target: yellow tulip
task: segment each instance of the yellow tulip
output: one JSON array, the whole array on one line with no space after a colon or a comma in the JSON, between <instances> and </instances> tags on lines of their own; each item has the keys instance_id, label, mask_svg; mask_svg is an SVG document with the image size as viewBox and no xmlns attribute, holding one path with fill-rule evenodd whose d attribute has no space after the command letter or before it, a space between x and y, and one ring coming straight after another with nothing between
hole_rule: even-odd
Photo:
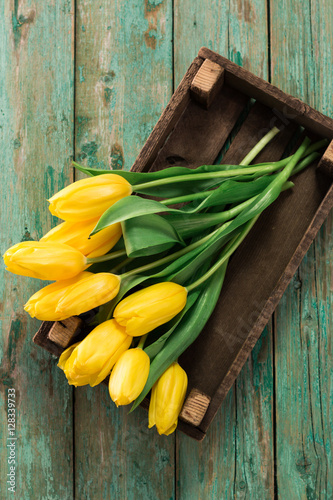
<instances>
[{"instance_id":1,"label":"yellow tulip","mask_svg":"<svg viewBox=\"0 0 333 500\"><path fill-rule=\"evenodd\" d=\"M119 223L113 224L94 235L89 238L90 234L96 225L99 219L97 218L89 221L75 222L64 222L58 225L42 237L40 241L47 242L53 242L64 243L78 250L89 258L98 257L106 254L118 241L122 234L121 224Z\"/></svg>"},{"instance_id":2,"label":"yellow tulip","mask_svg":"<svg viewBox=\"0 0 333 500\"><path fill-rule=\"evenodd\" d=\"M132 342L132 338L126 334L125 329L121 327L113 320L108 320L98 326L87 335L88 336L70 351L66 350L60 358L58 366L63 369L70 385L79 386L90 384L92 387L97 385L105 379L109 375L112 368L123 352L127 350Z\"/></svg>"},{"instance_id":3,"label":"yellow tulip","mask_svg":"<svg viewBox=\"0 0 333 500\"><path fill-rule=\"evenodd\" d=\"M36 318L45 321L60 321L69 317L83 313L108 302L118 293L119 287L119 280L113 275L106 273L93 274L86 271L68 280L58 281L41 289L32 296L25 305L24 309L29 313L32 318ZM71 291L72 302L67 307L60 311L56 312L58 305L61 300L74 284L80 284L75 290L75 292ZM95 293L89 295L92 285L96 289ZM78 287L82 293L79 297Z\"/></svg>"},{"instance_id":4,"label":"yellow tulip","mask_svg":"<svg viewBox=\"0 0 333 500\"><path fill-rule=\"evenodd\" d=\"M59 321L67 318L72 315L65 312L60 313L56 313L56 309L59 301L68 290L70 286L89 277L94 275L89 272L83 272L78 275L68 280L64 280L53 283L41 289L32 296L24 306L25 311L29 313L32 318L36 317L38 319L44 321Z\"/></svg>"},{"instance_id":5,"label":"yellow tulip","mask_svg":"<svg viewBox=\"0 0 333 500\"><path fill-rule=\"evenodd\" d=\"M57 366L63 370L67 361L75 348L76 347L78 346L80 342L77 342L69 347L63 351L59 358L58 364Z\"/></svg>"},{"instance_id":6,"label":"yellow tulip","mask_svg":"<svg viewBox=\"0 0 333 500\"><path fill-rule=\"evenodd\" d=\"M67 317L79 315L103 304L110 301L118 294L121 280L118 276L108 273L100 273L92 274L84 279L78 281L70 286L59 300L55 310L56 314L64 315Z\"/></svg>"},{"instance_id":7,"label":"yellow tulip","mask_svg":"<svg viewBox=\"0 0 333 500\"><path fill-rule=\"evenodd\" d=\"M16 274L44 280L63 280L72 278L83 271L87 266L87 259L82 253L66 244L44 242L26 241L17 244L7 250L3 257L8 271Z\"/></svg>"},{"instance_id":8,"label":"yellow tulip","mask_svg":"<svg viewBox=\"0 0 333 500\"><path fill-rule=\"evenodd\" d=\"M175 431L178 423L178 417L183 405L186 393L188 380L186 373L177 362L174 362L161 376L154 385L152 389L149 410L149 428L156 426L158 433L168 435Z\"/></svg>"},{"instance_id":9,"label":"yellow tulip","mask_svg":"<svg viewBox=\"0 0 333 500\"><path fill-rule=\"evenodd\" d=\"M64 220L74 222L83 221L100 217L112 204L125 197L131 195L132 191L132 187L125 179L118 175L110 173L84 179L75 182L60 191L48 200L50 204L49 208L52 214Z\"/></svg>"},{"instance_id":10,"label":"yellow tulip","mask_svg":"<svg viewBox=\"0 0 333 500\"><path fill-rule=\"evenodd\" d=\"M157 327L169 321L181 311L185 307L187 296L187 289L173 282L164 282L156 284L134 293L121 301L116 307L114 311L114 317L118 323L126 328L126 332L132 336L141 336L151 331Z\"/></svg>"},{"instance_id":11,"label":"yellow tulip","mask_svg":"<svg viewBox=\"0 0 333 500\"><path fill-rule=\"evenodd\" d=\"M142 391L148 378L150 363L149 357L141 348L137 347L137 348L126 350L120 357L116 363L111 373L109 381L109 391L111 398L117 406L122 405L127 405L136 399Z\"/></svg>"}]
</instances>

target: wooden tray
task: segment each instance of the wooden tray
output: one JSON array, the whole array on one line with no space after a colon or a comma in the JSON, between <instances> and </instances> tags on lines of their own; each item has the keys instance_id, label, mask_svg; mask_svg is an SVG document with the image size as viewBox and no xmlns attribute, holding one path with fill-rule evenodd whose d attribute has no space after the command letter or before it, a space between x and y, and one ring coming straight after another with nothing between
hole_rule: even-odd
<instances>
[{"instance_id":1,"label":"wooden tray","mask_svg":"<svg viewBox=\"0 0 333 500\"><path fill-rule=\"evenodd\" d=\"M333 141L322 158L295 178L295 187L290 191L283 193L276 202L263 213L249 235L231 259L218 305L201 335L183 355L180 362L187 372L189 379L189 391L179 420L179 429L197 440L202 440L223 400L234 382L316 234L333 205ZM191 168L204 164L212 164L226 150L221 163L238 164L259 139L275 125L282 130L254 161L278 160L303 126L305 130L298 134L300 141L305 133L315 139L324 137L333 140L333 120L321 114L296 98L292 97L207 48L202 48L188 70L132 167L133 171L156 171L176 164ZM57 356L69 345L85 335L83 321L79 318L70 318L60 323L44 322L34 338L34 342Z\"/></svg>"}]
</instances>

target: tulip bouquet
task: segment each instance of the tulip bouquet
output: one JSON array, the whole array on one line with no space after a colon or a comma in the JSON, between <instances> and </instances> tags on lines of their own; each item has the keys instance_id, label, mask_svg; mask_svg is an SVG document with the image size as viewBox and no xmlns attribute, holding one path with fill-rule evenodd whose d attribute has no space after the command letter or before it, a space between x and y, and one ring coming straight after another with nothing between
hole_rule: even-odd
<instances>
[{"instance_id":1,"label":"tulip bouquet","mask_svg":"<svg viewBox=\"0 0 333 500\"><path fill-rule=\"evenodd\" d=\"M72 345L61 354L58 365L64 372L69 383L75 386L97 385L109 376L109 393L116 406L133 403L134 410L151 390L149 413L149 427L156 426L159 433L168 435L175 430L187 388L187 375L178 363L178 358L200 333L212 312L220 294L229 259L244 239L260 215L283 191L294 186L289 178L313 162L326 141L311 144L307 137L294 154L276 162L251 165L255 157L279 131L274 127L252 150L239 165L206 165L193 169L172 167L162 171L145 173L119 171L111 172L74 165L90 177L75 182L57 193L49 200L51 213L64 221L43 236L40 241L26 241L15 245L5 252L4 260L8 270L16 274L54 281L33 295L24 307L27 312L40 320L59 321L94 310L96 315L90 315L89 332L83 340Z\"/></svg>"}]
</instances>

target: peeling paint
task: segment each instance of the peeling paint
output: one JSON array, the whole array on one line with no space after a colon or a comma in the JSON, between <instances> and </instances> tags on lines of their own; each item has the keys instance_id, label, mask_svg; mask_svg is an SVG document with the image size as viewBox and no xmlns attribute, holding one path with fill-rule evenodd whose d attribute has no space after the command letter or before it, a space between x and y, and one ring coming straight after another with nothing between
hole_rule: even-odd
<instances>
[{"instance_id":1,"label":"peeling paint","mask_svg":"<svg viewBox=\"0 0 333 500\"><path fill-rule=\"evenodd\" d=\"M110 158L111 158L111 168L115 170L119 170L123 169L124 163L124 156L123 149L120 144L116 143L112 145Z\"/></svg>"},{"instance_id":2,"label":"peeling paint","mask_svg":"<svg viewBox=\"0 0 333 500\"><path fill-rule=\"evenodd\" d=\"M101 77L101 81L107 85L109 85L113 82L116 75L114 71L110 71L105 74L105 75Z\"/></svg>"},{"instance_id":3,"label":"peeling paint","mask_svg":"<svg viewBox=\"0 0 333 500\"><path fill-rule=\"evenodd\" d=\"M81 150L77 157L79 162L85 159L87 160L87 164L89 167L100 168L105 168L105 162L103 161L99 161L97 156L98 148L99 150L99 145L94 141L88 141L82 145Z\"/></svg>"},{"instance_id":4,"label":"peeling paint","mask_svg":"<svg viewBox=\"0 0 333 500\"><path fill-rule=\"evenodd\" d=\"M112 94L112 89L108 87L107 86L104 90L104 98L106 103L110 103L111 98Z\"/></svg>"},{"instance_id":5,"label":"peeling paint","mask_svg":"<svg viewBox=\"0 0 333 500\"><path fill-rule=\"evenodd\" d=\"M12 28L13 32L15 49L17 49L20 43L22 34L23 34L22 29L23 26L34 22L35 17L36 13L33 9L29 10L26 16L22 14L18 15L19 0L14 0L14 9L12 12Z\"/></svg>"},{"instance_id":6,"label":"peeling paint","mask_svg":"<svg viewBox=\"0 0 333 500\"><path fill-rule=\"evenodd\" d=\"M149 30L151 31L146 31L144 35L146 46L154 50L156 49L156 46L157 42L155 34L153 30Z\"/></svg>"},{"instance_id":7,"label":"peeling paint","mask_svg":"<svg viewBox=\"0 0 333 500\"><path fill-rule=\"evenodd\" d=\"M157 33L158 15L161 8L164 0L160 1L153 1L145 0L145 11L144 15L148 23L148 28L144 34L144 39L147 47L155 50L157 45L157 40L156 35Z\"/></svg>"},{"instance_id":8,"label":"peeling paint","mask_svg":"<svg viewBox=\"0 0 333 500\"><path fill-rule=\"evenodd\" d=\"M25 227L25 231L23 236L22 237L20 241L22 242L27 241L35 241L33 237L32 239L30 232L29 232L27 227Z\"/></svg>"},{"instance_id":9,"label":"peeling paint","mask_svg":"<svg viewBox=\"0 0 333 500\"><path fill-rule=\"evenodd\" d=\"M84 66L80 66L78 67L79 75L79 79L80 83L86 82L85 81L85 77L84 79L83 72Z\"/></svg>"}]
</instances>

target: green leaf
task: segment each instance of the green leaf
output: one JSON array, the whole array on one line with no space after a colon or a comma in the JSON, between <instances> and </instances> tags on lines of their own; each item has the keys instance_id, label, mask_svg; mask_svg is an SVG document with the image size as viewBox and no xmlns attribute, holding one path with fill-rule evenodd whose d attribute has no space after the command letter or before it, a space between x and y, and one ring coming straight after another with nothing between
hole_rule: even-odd
<instances>
[{"instance_id":1,"label":"green leaf","mask_svg":"<svg viewBox=\"0 0 333 500\"><path fill-rule=\"evenodd\" d=\"M214 309L220 294L227 266L227 261L207 282L205 286L201 291L199 296L195 304L185 315L175 329L172 334L166 341L163 347L154 358L151 364L147 382L142 392L133 404L131 411L135 409L143 400L151 389L154 384L164 372L189 346L198 336L212 313Z\"/></svg>"},{"instance_id":2,"label":"green leaf","mask_svg":"<svg viewBox=\"0 0 333 500\"><path fill-rule=\"evenodd\" d=\"M186 206L181 210L185 213L196 213L205 208L219 205L239 202L246 200L262 192L272 181L276 177L272 175L273 176L263 176L260 178L253 181L246 182L242 181L228 180L212 191L210 195L206 198L195 208L188 210Z\"/></svg>"},{"instance_id":3,"label":"green leaf","mask_svg":"<svg viewBox=\"0 0 333 500\"><path fill-rule=\"evenodd\" d=\"M191 169L186 167L171 167L160 171L152 172L131 172L119 170L115 171L90 168L84 167L73 162L74 166L79 170L87 175L94 176L109 173L113 173L124 178L135 188L135 185L165 178L170 178L182 175L190 175L208 172L222 171L234 169L236 165L204 165L195 169ZM161 186L149 187L137 190L138 193L165 198L179 196L188 193L196 192L200 190L206 190L221 184L226 179L210 179L177 183L176 178L174 183L171 182L167 185ZM252 179L254 177L248 176L243 177L248 177Z\"/></svg>"},{"instance_id":4,"label":"green leaf","mask_svg":"<svg viewBox=\"0 0 333 500\"><path fill-rule=\"evenodd\" d=\"M152 255L163 252L169 249L178 243L179 244L185 245L183 241L170 223L158 215L150 214L137 217L122 222L122 228L126 251L128 257L133 258Z\"/></svg>"},{"instance_id":5,"label":"green leaf","mask_svg":"<svg viewBox=\"0 0 333 500\"><path fill-rule=\"evenodd\" d=\"M231 233L244 224L258 215L277 199L282 190L283 189L287 189L294 183L287 182L295 166L308 146L310 142L308 138L306 138L300 147L282 171L273 178L268 186L248 204L246 208L242 210L221 233L221 237ZM166 214L165 217L175 228L180 235L184 238L187 238L185 228L180 227L175 218L174 214ZM187 224L196 222L194 218L205 215L220 215L218 214L194 214L188 220Z\"/></svg>"},{"instance_id":6,"label":"green leaf","mask_svg":"<svg viewBox=\"0 0 333 500\"><path fill-rule=\"evenodd\" d=\"M98 313L94 319L94 323L100 324L101 323L112 317L113 311L116 306L121 299L133 288L144 282L144 281L149 279L149 276L132 275L124 278L121 281L120 288L118 293L116 297L109 302L101 306L100 307Z\"/></svg>"},{"instance_id":7,"label":"green leaf","mask_svg":"<svg viewBox=\"0 0 333 500\"><path fill-rule=\"evenodd\" d=\"M223 222L227 220L226 212L222 212L218 213L213 213L195 214L195 213L186 215L182 213L165 213L162 217L170 223L181 237L186 240L188 238L193 237L200 234L205 230Z\"/></svg>"},{"instance_id":8,"label":"green leaf","mask_svg":"<svg viewBox=\"0 0 333 500\"><path fill-rule=\"evenodd\" d=\"M163 170L151 172L136 172L120 170L112 171L114 170L96 169L82 166L73 161L75 168L88 175L93 176L113 173L122 177L126 180L133 186L144 182L148 182L165 178L169 178L181 175L190 175L194 173L200 173L211 172L234 169L236 165L203 165L193 169L186 167L173 166Z\"/></svg>"},{"instance_id":9,"label":"green leaf","mask_svg":"<svg viewBox=\"0 0 333 500\"><path fill-rule=\"evenodd\" d=\"M138 189L134 186L134 191L137 193L152 196L163 198L168 198L180 196L192 193L196 193L200 191L205 191L220 185L221 183L225 181L225 178L216 178L200 179L196 180L192 179L187 181L178 182L176 176L174 182L170 182L166 184L158 186L148 186L144 188ZM189 171L192 173L194 171Z\"/></svg>"},{"instance_id":10,"label":"green leaf","mask_svg":"<svg viewBox=\"0 0 333 500\"><path fill-rule=\"evenodd\" d=\"M228 211L217 213L210 213L198 214L170 208L157 201L142 198L138 196L130 196L120 200L104 212L91 234L95 234L101 230L117 222L132 220L130 227L139 226L139 217L164 212L168 212L162 217L169 225L173 226L179 240L193 236L212 226L222 223L234 216L233 212ZM140 218L142 222L145 220ZM163 223L160 217L161 224Z\"/></svg>"},{"instance_id":11,"label":"green leaf","mask_svg":"<svg viewBox=\"0 0 333 500\"><path fill-rule=\"evenodd\" d=\"M195 290L188 295L186 306L172 321L170 321L167 325L163 325L163 331L165 330L165 327L167 327L167 331L158 337L156 341L147 346L144 350L149 356L151 361L160 351L163 347L165 343L174 331L184 316L187 312L195 303L200 294L200 290ZM155 330L156 335L158 335L158 331L162 330L161 326Z\"/></svg>"},{"instance_id":12,"label":"green leaf","mask_svg":"<svg viewBox=\"0 0 333 500\"><path fill-rule=\"evenodd\" d=\"M91 234L92 235L109 226L117 222L121 222L136 217L159 213L165 211L177 212L177 209L170 209L161 203L160 202L131 195L133 196L126 197L118 201L103 213Z\"/></svg>"}]
</instances>

